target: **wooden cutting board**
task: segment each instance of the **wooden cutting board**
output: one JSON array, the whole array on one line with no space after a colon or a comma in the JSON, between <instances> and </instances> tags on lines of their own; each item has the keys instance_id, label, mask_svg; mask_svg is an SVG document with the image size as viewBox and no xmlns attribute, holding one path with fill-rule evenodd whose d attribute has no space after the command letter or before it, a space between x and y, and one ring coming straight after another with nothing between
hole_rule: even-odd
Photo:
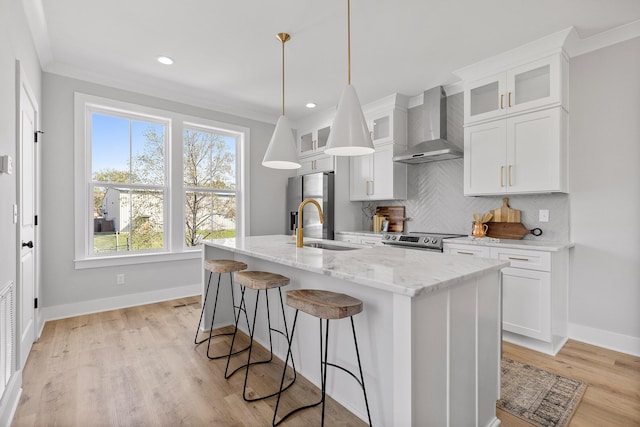
<instances>
[{"instance_id":1,"label":"wooden cutting board","mask_svg":"<svg viewBox=\"0 0 640 427\"><path fill-rule=\"evenodd\" d=\"M405 211L405 206L378 206L375 214L381 215L387 218L389 222L388 232L400 232L404 231Z\"/></svg>"},{"instance_id":2,"label":"wooden cutting board","mask_svg":"<svg viewBox=\"0 0 640 427\"><path fill-rule=\"evenodd\" d=\"M542 230L538 228L528 229L521 223L503 222L489 222L485 224L489 227L488 228L486 233L487 237L506 239L521 239L528 234L533 234L537 236L542 235Z\"/></svg>"},{"instance_id":3,"label":"wooden cutting board","mask_svg":"<svg viewBox=\"0 0 640 427\"><path fill-rule=\"evenodd\" d=\"M519 223L521 222L521 211L513 209L508 206L508 198L503 198L503 203L502 207L491 211L492 215L493 213L492 220L494 222Z\"/></svg>"}]
</instances>

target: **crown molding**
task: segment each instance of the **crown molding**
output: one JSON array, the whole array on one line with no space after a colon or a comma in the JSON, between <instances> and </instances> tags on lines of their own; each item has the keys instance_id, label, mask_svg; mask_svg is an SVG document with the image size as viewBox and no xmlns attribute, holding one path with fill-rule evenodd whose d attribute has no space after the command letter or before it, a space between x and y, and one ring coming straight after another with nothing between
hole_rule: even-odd
<instances>
[{"instance_id":1,"label":"crown molding","mask_svg":"<svg viewBox=\"0 0 640 427\"><path fill-rule=\"evenodd\" d=\"M588 37L582 39L574 32L567 41L565 48L570 57L575 57L626 41L635 38L640 37L640 19L628 24L620 26L604 32Z\"/></svg>"},{"instance_id":2,"label":"crown molding","mask_svg":"<svg viewBox=\"0 0 640 427\"><path fill-rule=\"evenodd\" d=\"M271 124L275 124L279 116L272 114L256 111L238 106L234 106L234 101L230 99L222 99L218 97L219 102L212 102L210 95L199 90L167 82L161 82L154 80L143 81L133 76L126 78L96 73L65 64L54 62L43 68L45 72L109 87L132 92L143 95L151 96L167 100L243 118Z\"/></svg>"}]
</instances>

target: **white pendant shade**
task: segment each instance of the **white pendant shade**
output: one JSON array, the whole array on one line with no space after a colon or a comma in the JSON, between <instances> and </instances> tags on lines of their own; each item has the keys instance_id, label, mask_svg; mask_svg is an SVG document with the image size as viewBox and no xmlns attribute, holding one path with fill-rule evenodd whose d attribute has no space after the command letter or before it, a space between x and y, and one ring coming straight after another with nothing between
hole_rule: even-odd
<instances>
[{"instance_id":1,"label":"white pendant shade","mask_svg":"<svg viewBox=\"0 0 640 427\"><path fill-rule=\"evenodd\" d=\"M345 88L341 96L325 150L324 152L331 155L340 156L356 156L370 154L375 151L372 141L357 94L353 86L349 84Z\"/></svg>"},{"instance_id":2,"label":"white pendant shade","mask_svg":"<svg viewBox=\"0 0 640 427\"><path fill-rule=\"evenodd\" d=\"M277 123L275 129L262 162L262 166L278 169L296 169L301 167L297 152L296 144L293 136L291 127L286 116L281 115Z\"/></svg>"}]
</instances>

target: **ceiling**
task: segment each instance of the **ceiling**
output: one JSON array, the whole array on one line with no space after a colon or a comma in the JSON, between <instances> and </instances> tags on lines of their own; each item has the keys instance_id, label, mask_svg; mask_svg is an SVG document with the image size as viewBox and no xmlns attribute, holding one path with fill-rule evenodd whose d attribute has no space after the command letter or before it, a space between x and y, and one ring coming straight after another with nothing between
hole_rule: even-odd
<instances>
[{"instance_id":1,"label":"ceiling","mask_svg":"<svg viewBox=\"0 0 640 427\"><path fill-rule=\"evenodd\" d=\"M246 0L242 1L200 0L109 0L22 0L43 69L50 72L88 80L275 123L281 111L282 95L281 45L274 35L285 31L293 37L285 46L285 105L287 116L295 120L314 113L303 106L308 102L316 102L318 111L334 107L347 80L347 0ZM453 83L457 80L452 71L572 26L582 39L640 19L640 0L351 0L351 78L362 103L367 103L395 92L413 96L431 87ZM176 62L170 66L161 65L155 59L161 55L169 56Z\"/></svg>"}]
</instances>

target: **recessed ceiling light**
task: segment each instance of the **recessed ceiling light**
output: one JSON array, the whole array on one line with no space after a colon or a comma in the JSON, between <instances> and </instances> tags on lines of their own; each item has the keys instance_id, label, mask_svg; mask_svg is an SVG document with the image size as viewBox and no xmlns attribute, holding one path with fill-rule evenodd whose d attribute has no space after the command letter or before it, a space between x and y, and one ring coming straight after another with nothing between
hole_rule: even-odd
<instances>
[{"instance_id":1,"label":"recessed ceiling light","mask_svg":"<svg viewBox=\"0 0 640 427\"><path fill-rule=\"evenodd\" d=\"M316 103L310 102L306 104L306 107L310 109L314 108L318 105L314 104Z\"/></svg>"},{"instance_id":2,"label":"recessed ceiling light","mask_svg":"<svg viewBox=\"0 0 640 427\"><path fill-rule=\"evenodd\" d=\"M158 62L165 65L169 65L173 64L174 60L169 57L165 56L161 56L157 58Z\"/></svg>"}]
</instances>

